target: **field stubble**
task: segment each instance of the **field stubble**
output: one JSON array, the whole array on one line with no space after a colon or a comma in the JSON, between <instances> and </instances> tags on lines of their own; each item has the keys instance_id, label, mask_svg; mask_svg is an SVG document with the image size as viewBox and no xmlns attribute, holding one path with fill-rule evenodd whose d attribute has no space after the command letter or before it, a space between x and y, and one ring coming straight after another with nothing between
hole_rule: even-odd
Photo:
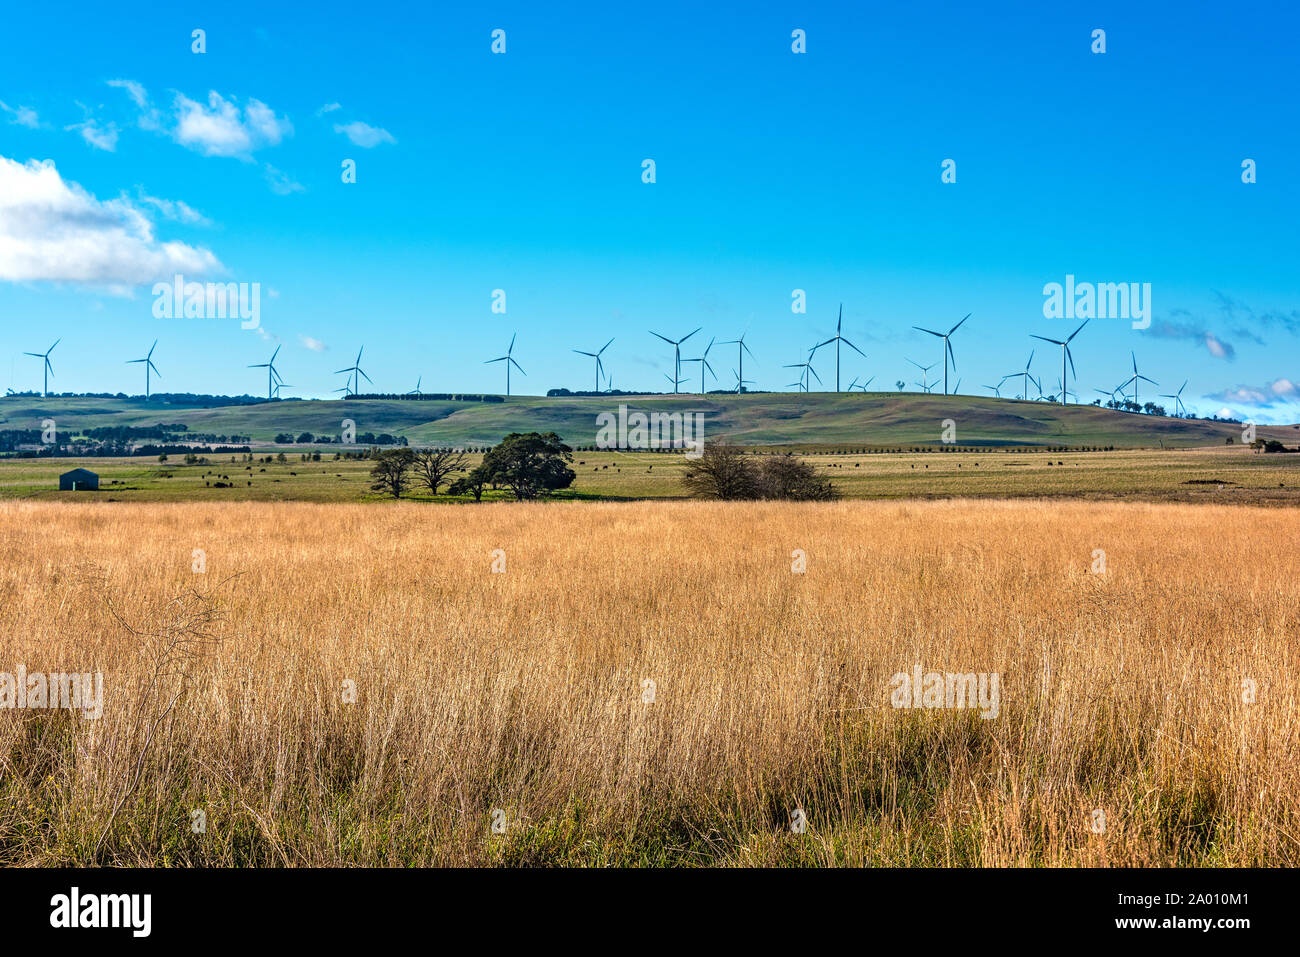
<instances>
[{"instance_id":1,"label":"field stubble","mask_svg":"<svg viewBox=\"0 0 1300 957\"><path fill-rule=\"evenodd\" d=\"M9 864L318 865L489 864L1272 865L1300 863L1300 776L1296 638L1300 598L1294 510L1203 506L949 500L943 502L511 504L449 509L282 503L124 505L26 502L0 503L0 670L104 672L103 718L91 721L69 712L0 710L0 862ZM923 670L1001 674L1000 713L891 708L890 677L920 665ZM807 814L806 833L791 833L794 810ZM806 553L807 572L792 573L793 550ZM1243 702L1243 679L1257 683L1257 701ZM505 572L493 573L493 549L504 550ZM194 549L205 552L206 573L193 572ZM1090 571L1104 549L1106 574Z\"/></svg>"}]
</instances>

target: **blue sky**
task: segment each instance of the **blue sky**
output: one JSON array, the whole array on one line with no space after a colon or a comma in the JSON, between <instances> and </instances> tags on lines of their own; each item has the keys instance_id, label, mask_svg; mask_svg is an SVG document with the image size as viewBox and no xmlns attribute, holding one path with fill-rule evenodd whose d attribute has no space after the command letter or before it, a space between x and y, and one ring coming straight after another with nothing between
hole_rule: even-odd
<instances>
[{"instance_id":1,"label":"blue sky","mask_svg":"<svg viewBox=\"0 0 1300 957\"><path fill-rule=\"evenodd\" d=\"M1078 322L1043 318L1043 284L1065 280L1151 283L1155 318L1147 331L1116 319L1094 319L1073 347L1084 401L1127 378L1132 349L1143 372L1203 414L1224 410L1259 421L1300 421L1300 269L1296 268L1300 149L1293 43L1300 15L1282 5L1010 4L870 7L860 4L499 5L431 11L427 4L315 5L310 16L239 3L23 5L9 11L0 46L0 376L14 390L40 388L40 362L20 355L64 338L54 353L53 391L143 391L137 358L157 339L158 390L258 394L266 385L258 364L278 345L286 395L328 396L364 342L363 367L381 390L503 391L502 366L486 365L517 332L515 392L591 387L591 360L573 353L615 339L604 357L616 389L667 389L673 352L646 330L675 337L702 325L683 355L746 331L755 355L744 367L755 388L782 389L811 345L830 336L842 301L846 335L868 354L845 353L843 379L876 375L873 388L916 376L906 361L939 362L938 341L909 327L945 328L972 313L953 341L964 393L1022 367L1032 348L1045 391L1056 391L1060 355L1028 335L1064 337ZM187 278L260 283L261 329L245 330L229 319L156 319L150 285L181 267ZM734 348L713 347L721 385L733 384ZM807 315L791 314L793 289L807 290ZM491 53L491 31L506 30L506 54ZM815 367L832 384L834 360L823 351ZM793 29L806 30L807 54L791 52ZM491 312L493 289L506 290L506 315ZM1243 159L1256 160L1258 182L1241 182ZM193 29L205 29L207 53L191 53ZM943 160L956 161L957 183L940 182ZM357 183L341 182L343 160L356 160ZM1095 28L1106 30L1106 53L1090 52ZM643 159L656 160L656 183L642 183Z\"/></svg>"}]
</instances>

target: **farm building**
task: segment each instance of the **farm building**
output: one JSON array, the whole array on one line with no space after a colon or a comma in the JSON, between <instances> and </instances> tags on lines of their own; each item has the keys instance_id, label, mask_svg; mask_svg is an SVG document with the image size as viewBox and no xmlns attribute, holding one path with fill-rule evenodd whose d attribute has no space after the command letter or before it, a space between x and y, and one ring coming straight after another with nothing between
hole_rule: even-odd
<instances>
[{"instance_id":1,"label":"farm building","mask_svg":"<svg viewBox=\"0 0 1300 957\"><path fill-rule=\"evenodd\" d=\"M59 490L98 490L99 484L99 478L97 474L83 468L76 468L61 475L59 481Z\"/></svg>"}]
</instances>

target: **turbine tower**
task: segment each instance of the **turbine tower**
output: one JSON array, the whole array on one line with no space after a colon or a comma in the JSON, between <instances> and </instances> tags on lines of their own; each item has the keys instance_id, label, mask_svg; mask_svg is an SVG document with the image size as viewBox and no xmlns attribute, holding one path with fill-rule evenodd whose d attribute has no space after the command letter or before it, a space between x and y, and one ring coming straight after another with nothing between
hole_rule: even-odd
<instances>
[{"instance_id":1,"label":"turbine tower","mask_svg":"<svg viewBox=\"0 0 1300 957\"><path fill-rule=\"evenodd\" d=\"M680 344L688 339L700 331L700 327L678 340L673 340L656 332L650 331L650 334L655 336L670 344L674 345L675 351L675 357L674 376L669 380L674 382L674 394L677 394L678 386L682 380L680 374L681 371Z\"/></svg>"},{"instance_id":2,"label":"turbine tower","mask_svg":"<svg viewBox=\"0 0 1300 957\"><path fill-rule=\"evenodd\" d=\"M1153 385L1158 386L1157 382L1139 374L1136 364L1135 353L1131 352L1133 372L1133 376L1124 382L1120 389L1132 384L1134 388L1133 399L1134 404L1140 404L1138 400L1138 381L1145 381Z\"/></svg>"},{"instance_id":3,"label":"turbine tower","mask_svg":"<svg viewBox=\"0 0 1300 957\"><path fill-rule=\"evenodd\" d=\"M844 343L866 359L866 355L862 351L841 334L842 322L842 302L839 308L839 316L837 320L837 331L834 337L819 344L816 349L834 342L836 346L836 392L840 392L840 342Z\"/></svg>"},{"instance_id":4,"label":"turbine tower","mask_svg":"<svg viewBox=\"0 0 1300 957\"><path fill-rule=\"evenodd\" d=\"M277 347L268 363L251 365L247 366L250 368L268 368L268 400L272 398L275 391L275 383L282 380L274 366L274 360L281 346Z\"/></svg>"},{"instance_id":5,"label":"turbine tower","mask_svg":"<svg viewBox=\"0 0 1300 957\"><path fill-rule=\"evenodd\" d=\"M1032 334L1030 336L1062 347L1062 392L1061 397L1062 405L1067 404L1068 388L1068 380L1066 376L1066 363L1068 359L1070 371L1074 372L1074 366L1069 344L1088 323L1090 319L1082 324L1063 341Z\"/></svg>"},{"instance_id":6,"label":"turbine tower","mask_svg":"<svg viewBox=\"0 0 1300 957\"><path fill-rule=\"evenodd\" d=\"M815 346L806 361L801 363L785 365L784 368L798 368L804 370L800 375L799 381L790 385L799 385L806 394L809 390L808 375L815 377L820 385L821 381L815 370L812 366L812 358L815 351Z\"/></svg>"},{"instance_id":7,"label":"turbine tower","mask_svg":"<svg viewBox=\"0 0 1300 957\"><path fill-rule=\"evenodd\" d=\"M28 352L23 354L43 359L44 377L43 397L48 397L48 379L52 372L52 365L48 357L55 347L61 342L61 337L44 353L40 354Z\"/></svg>"},{"instance_id":8,"label":"turbine tower","mask_svg":"<svg viewBox=\"0 0 1300 957\"><path fill-rule=\"evenodd\" d=\"M603 371L603 366L600 357L603 352L614 340L613 336L609 341L596 352L589 352L581 350L572 350L576 353L595 358L595 387L594 391L598 394L600 393L599 383L601 375Z\"/></svg>"},{"instance_id":9,"label":"turbine tower","mask_svg":"<svg viewBox=\"0 0 1300 957\"><path fill-rule=\"evenodd\" d=\"M506 396L510 397L510 380L511 366L517 368L522 374L527 375L520 365L513 359L512 354L514 344L517 337L517 333L512 336L510 345L505 355L494 359L485 360L484 364L488 364L498 362L505 362L507 371L507 387Z\"/></svg>"},{"instance_id":10,"label":"turbine tower","mask_svg":"<svg viewBox=\"0 0 1300 957\"><path fill-rule=\"evenodd\" d=\"M348 387L351 391L344 394L349 394L354 395L359 393L359 388L360 378L363 377L369 382L373 383L360 367L359 362L364 348L364 344L359 350L358 355L352 367L336 370L335 374L349 373L348 383ZM352 382L354 374L356 378L355 387L353 387Z\"/></svg>"},{"instance_id":11,"label":"turbine tower","mask_svg":"<svg viewBox=\"0 0 1300 957\"><path fill-rule=\"evenodd\" d=\"M1186 408L1181 399L1181 394L1187 383L1186 379L1178 391L1174 394L1161 394L1160 397L1170 398L1175 400L1176 406L1176 413L1182 415L1186 415Z\"/></svg>"},{"instance_id":12,"label":"turbine tower","mask_svg":"<svg viewBox=\"0 0 1300 957\"><path fill-rule=\"evenodd\" d=\"M707 356L716 339L711 339L709 345L706 349L701 357L697 358L682 360L684 362L699 362L701 365L701 395L706 394L705 379L705 375L706 371L717 379L716 375L707 360Z\"/></svg>"},{"instance_id":13,"label":"turbine tower","mask_svg":"<svg viewBox=\"0 0 1300 957\"><path fill-rule=\"evenodd\" d=\"M407 395L415 395L419 396L423 394L420 388L422 381L422 375L417 377L417 386L412 390L408 391Z\"/></svg>"},{"instance_id":14,"label":"turbine tower","mask_svg":"<svg viewBox=\"0 0 1300 957\"><path fill-rule=\"evenodd\" d=\"M906 360L922 371L924 380L920 383L913 383L921 386L926 395L930 393L935 384L928 384L928 371L933 368L934 362L928 366L923 366L911 359Z\"/></svg>"},{"instance_id":15,"label":"turbine tower","mask_svg":"<svg viewBox=\"0 0 1300 957\"><path fill-rule=\"evenodd\" d=\"M936 336L943 340L944 382L944 395L948 394L947 382L948 378L948 360L951 356L953 368L955 372L955 358L950 341L951 335L969 318L970 314L968 314L946 333L936 331L914 326L913 328Z\"/></svg>"},{"instance_id":16,"label":"turbine tower","mask_svg":"<svg viewBox=\"0 0 1300 957\"><path fill-rule=\"evenodd\" d=\"M128 360L126 364L144 363L146 368L146 400L148 400L150 393L150 371L162 377L152 362L151 357L158 340L155 340L147 354L146 357L134 360Z\"/></svg>"},{"instance_id":17,"label":"turbine tower","mask_svg":"<svg viewBox=\"0 0 1300 957\"><path fill-rule=\"evenodd\" d=\"M1032 351L1022 372L1008 374L1003 377L1003 383L1006 379L1018 377L1023 377L1023 390L1022 399L1028 401L1028 386L1032 377L1029 372L1036 349Z\"/></svg>"},{"instance_id":18,"label":"turbine tower","mask_svg":"<svg viewBox=\"0 0 1300 957\"><path fill-rule=\"evenodd\" d=\"M738 364L739 371L736 375L737 381L737 392L743 391L741 387L746 381L752 384L752 380L745 380L743 377L743 361L744 355L747 351L753 358L753 354L743 340L748 333L748 330L736 340L729 340L719 344L738 344Z\"/></svg>"}]
</instances>

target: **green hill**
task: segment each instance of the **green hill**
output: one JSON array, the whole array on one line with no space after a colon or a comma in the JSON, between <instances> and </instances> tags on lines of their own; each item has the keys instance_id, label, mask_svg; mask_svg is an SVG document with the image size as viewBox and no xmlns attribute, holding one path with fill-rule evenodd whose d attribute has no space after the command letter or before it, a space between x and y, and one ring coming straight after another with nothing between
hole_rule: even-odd
<instances>
[{"instance_id":1,"label":"green hill","mask_svg":"<svg viewBox=\"0 0 1300 957\"><path fill-rule=\"evenodd\" d=\"M703 411L708 442L725 437L736 443L758 445L891 447L939 444L944 420L953 420L957 445L1108 446L1127 448L1224 445L1228 437L1239 443L1243 427L1230 423L1132 414L1089 406L1063 406L1042 402L957 395L858 393L773 393L695 396L512 397L502 402L379 399L291 400L208 408L121 398L7 396L0 400L0 430L39 429L43 419L54 419L59 432L81 433L86 428L184 423L191 432L248 435L255 444L270 444L279 433L339 435L343 419L353 419L357 433L404 435L412 445L491 444L512 431L556 431L571 445L594 445L597 415L627 404L630 410L672 412ZM1278 439L1288 446L1300 445L1300 426L1259 426L1258 437Z\"/></svg>"}]
</instances>

